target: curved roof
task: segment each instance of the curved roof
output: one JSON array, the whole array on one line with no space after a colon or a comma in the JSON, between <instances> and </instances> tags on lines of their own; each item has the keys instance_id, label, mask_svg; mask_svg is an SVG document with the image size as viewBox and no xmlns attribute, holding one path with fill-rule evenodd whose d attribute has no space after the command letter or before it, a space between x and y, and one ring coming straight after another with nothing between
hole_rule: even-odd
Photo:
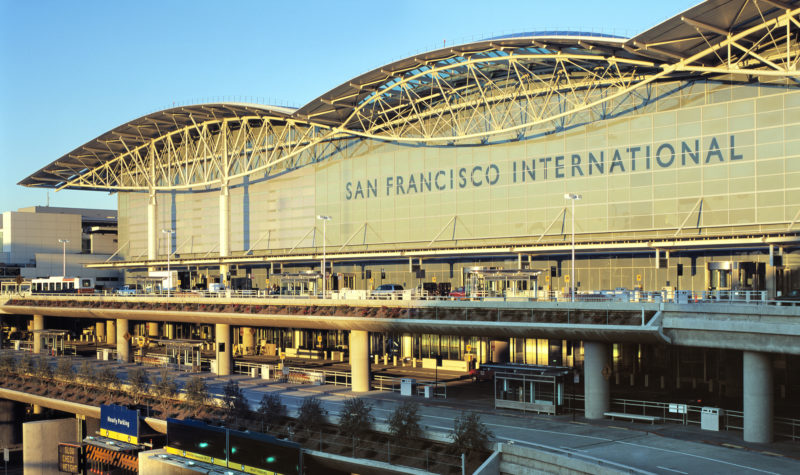
<instances>
[{"instance_id":1,"label":"curved roof","mask_svg":"<svg viewBox=\"0 0 800 475\"><path fill-rule=\"evenodd\" d=\"M800 0L707 0L630 39L592 33L564 31L519 33L431 51L396 61L358 76L326 92L299 109L238 103L198 104L159 111L128 122L73 150L20 182L24 186L63 187L99 165L177 129L212 120L257 116L332 129L330 137L340 133L400 140L449 140L459 127L447 122L436 131L422 130L425 117L456 116L456 105L476 112L481 105L520 99L526 103L530 97L556 95L581 89L592 92L604 87L613 88L601 99L624 95L643 84L680 77L729 78L731 74L799 80L800 73L795 67L800 26L795 18L800 12ZM585 94L565 103L581 105L551 117L539 116L541 121L562 117L601 102ZM457 130L459 139L472 139L488 132L474 127L470 131ZM506 132L530 126L530 122L509 125L499 124L491 133ZM483 100L484 104L470 104L470 94ZM527 87L540 87L532 93Z\"/></svg>"},{"instance_id":2,"label":"curved roof","mask_svg":"<svg viewBox=\"0 0 800 475\"><path fill-rule=\"evenodd\" d=\"M396 78L406 75L414 75L436 67L455 67L470 60L486 59L488 63L506 56L521 55L548 55L568 52L595 55L599 58L604 54L610 54L621 58L642 59L642 57L623 48L626 39L601 36L576 36L560 34L535 36L514 36L506 38L490 39L436 50L423 53L391 63L363 74L329 91L297 110L296 115L301 118L331 126L343 125L356 107L373 94L389 87ZM347 124L348 130L358 129L358 124ZM420 84L420 88L425 88L426 84Z\"/></svg>"},{"instance_id":3,"label":"curved roof","mask_svg":"<svg viewBox=\"0 0 800 475\"><path fill-rule=\"evenodd\" d=\"M123 124L78 147L19 182L19 185L34 187L56 187L72 178L104 163L129 150L147 143L153 139L190 125L207 121L252 116L268 116L280 118L290 118L295 109L285 107L245 103L206 103L172 108L151 113Z\"/></svg>"}]
</instances>

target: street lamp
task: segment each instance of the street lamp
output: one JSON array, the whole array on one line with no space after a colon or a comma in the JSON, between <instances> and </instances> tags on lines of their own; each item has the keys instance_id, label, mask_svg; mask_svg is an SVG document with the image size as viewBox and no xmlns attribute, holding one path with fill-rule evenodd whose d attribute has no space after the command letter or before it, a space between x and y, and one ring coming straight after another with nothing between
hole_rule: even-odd
<instances>
[{"instance_id":1,"label":"street lamp","mask_svg":"<svg viewBox=\"0 0 800 475\"><path fill-rule=\"evenodd\" d=\"M322 298L325 299L326 287L326 225L328 220L329 222L332 218L330 216L322 215L318 215L316 218L323 221L323 247L322 270Z\"/></svg>"},{"instance_id":2,"label":"street lamp","mask_svg":"<svg viewBox=\"0 0 800 475\"><path fill-rule=\"evenodd\" d=\"M168 299L171 295L171 290L172 282L170 268L171 242L171 236L176 232L171 229L162 229L161 232L167 235L167 293Z\"/></svg>"},{"instance_id":3,"label":"street lamp","mask_svg":"<svg viewBox=\"0 0 800 475\"><path fill-rule=\"evenodd\" d=\"M575 302L575 229L574 225L575 221L574 219L575 201L582 199L582 195L573 193L564 193L564 198L572 201L571 222L572 237L571 250L571 263L570 286L571 302Z\"/></svg>"},{"instance_id":4,"label":"street lamp","mask_svg":"<svg viewBox=\"0 0 800 475\"><path fill-rule=\"evenodd\" d=\"M66 271L65 273L66 263L66 259L65 254L66 244L70 242L70 240L63 239L59 239L58 242L62 244L62 277L66 277Z\"/></svg>"}]
</instances>

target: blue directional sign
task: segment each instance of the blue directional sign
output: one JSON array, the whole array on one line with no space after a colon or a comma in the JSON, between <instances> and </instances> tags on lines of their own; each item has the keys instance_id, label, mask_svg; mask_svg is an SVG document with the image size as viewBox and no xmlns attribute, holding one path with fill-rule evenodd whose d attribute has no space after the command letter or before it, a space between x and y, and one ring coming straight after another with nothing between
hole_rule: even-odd
<instances>
[{"instance_id":1,"label":"blue directional sign","mask_svg":"<svg viewBox=\"0 0 800 475\"><path fill-rule=\"evenodd\" d=\"M139 411L116 405L101 405L100 435L117 440L134 444L138 444L139 432Z\"/></svg>"}]
</instances>

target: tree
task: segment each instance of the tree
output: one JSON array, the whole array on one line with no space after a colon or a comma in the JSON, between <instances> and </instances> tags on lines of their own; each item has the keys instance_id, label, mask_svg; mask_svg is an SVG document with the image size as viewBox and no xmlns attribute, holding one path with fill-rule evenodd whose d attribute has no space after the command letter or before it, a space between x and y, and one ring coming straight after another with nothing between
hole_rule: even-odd
<instances>
[{"instance_id":1,"label":"tree","mask_svg":"<svg viewBox=\"0 0 800 475\"><path fill-rule=\"evenodd\" d=\"M88 361L83 361L79 369L78 374L78 379L84 383L85 389L87 384L95 382L97 375L94 366Z\"/></svg>"},{"instance_id":2,"label":"tree","mask_svg":"<svg viewBox=\"0 0 800 475\"><path fill-rule=\"evenodd\" d=\"M0 370L5 374L9 375L15 371L17 364L16 360L14 356L10 354L7 354L0 356Z\"/></svg>"},{"instance_id":3,"label":"tree","mask_svg":"<svg viewBox=\"0 0 800 475\"><path fill-rule=\"evenodd\" d=\"M196 375L191 377L184 388L186 395L186 400L188 404L196 408L198 408L204 404L209 398L208 388L203 378Z\"/></svg>"},{"instance_id":4,"label":"tree","mask_svg":"<svg viewBox=\"0 0 800 475\"><path fill-rule=\"evenodd\" d=\"M360 440L371 428L374 418L371 412L372 406L364 400L360 398L348 398L345 402L342 410L340 414L339 425L342 434Z\"/></svg>"},{"instance_id":5,"label":"tree","mask_svg":"<svg viewBox=\"0 0 800 475\"><path fill-rule=\"evenodd\" d=\"M453 448L456 453L469 455L474 451L488 451L490 440L493 434L480 419L479 415L473 412L468 413L463 413L454 420L454 427L453 431L450 435L453 441Z\"/></svg>"},{"instance_id":6,"label":"tree","mask_svg":"<svg viewBox=\"0 0 800 475\"><path fill-rule=\"evenodd\" d=\"M165 368L161 370L158 380L153 385L156 395L162 399L162 403L165 400L174 398L178 390L174 377L171 376L168 370Z\"/></svg>"},{"instance_id":7,"label":"tree","mask_svg":"<svg viewBox=\"0 0 800 475\"><path fill-rule=\"evenodd\" d=\"M131 369L128 373L128 381L134 400L134 404L139 404L142 398L149 393L150 384L150 380L146 371L143 368L138 367Z\"/></svg>"},{"instance_id":8,"label":"tree","mask_svg":"<svg viewBox=\"0 0 800 475\"><path fill-rule=\"evenodd\" d=\"M258 413L266 429L270 429L274 424L280 424L287 416L287 410L286 406L282 404L280 396L276 394L269 394L265 393L260 401L258 409Z\"/></svg>"},{"instance_id":9,"label":"tree","mask_svg":"<svg viewBox=\"0 0 800 475\"><path fill-rule=\"evenodd\" d=\"M327 412L322 407L320 400L314 397L304 399L304 401L299 410L297 421L299 428L306 430L308 433L315 432L321 429L323 422L323 417Z\"/></svg>"},{"instance_id":10,"label":"tree","mask_svg":"<svg viewBox=\"0 0 800 475\"><path fill-rule=\"evenodd\" d=\"M63 357L58 359L55 374L60 383L64 384L73 382L76 376L75 372L73 368L73 363L71 358Z\"/></svg>"},{"instance_id":11,"label":"tree","mask_svg":"<svg viewBox=\"0 0 800 475\"><path fill-rule=\"evenodd\" d=\"M113 392L115 389L119 388L120 384L120 380L115 370L109 367L105 367L100 370L97 374L97 378L102 387L109 393Z\"/></svg>"},{"instance_id":12,"label":"tree","mask_svg":"<svg viewBox=\"0 0 800 475\"><path fill-rule=\"evenodd\" d=\"M53 378L53 370L49 363L48 357L40 356L37 359L35 367L36 367L35 373L38 378L43 381L49 380Z\"/></svg>"},{"instance_id":13,"label":"tree","mask_svg":"<svg viewBox=\"0 0 800 475\"><path fill-rule=\"evenodd\" d=\"M419 405L411 400L406 400L399 406L394 411L387 421L390 434L395 437L398 441L402 441L414 439L418 439L421 435L422 430L419 425L420 417L418 413Z\"/></svg>"},{"instance_id":14,"label":"tree","mask_svg":"<svg viewBox=\"0 0 800 475\"><path fill-rule=\"evenodd\" d=\"M249 404L237 382L233 380L231 380L223 387L223 407L228 412L229 416L246 417L250 410Z\"/></svg>"}]
</instances>

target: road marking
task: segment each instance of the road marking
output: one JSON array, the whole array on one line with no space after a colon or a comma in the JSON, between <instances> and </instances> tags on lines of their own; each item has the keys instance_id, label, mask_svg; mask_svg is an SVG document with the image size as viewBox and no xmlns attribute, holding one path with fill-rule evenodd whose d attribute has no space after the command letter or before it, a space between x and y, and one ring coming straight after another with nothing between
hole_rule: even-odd
<instances>
[{"instance_id":1,"label":"road marking","mask_svg":"<svg viewBox=\"0 0 800 475\"><path fill-rule=\"evenodd\" d=\"M666 467L662 466L656 466L656 468L657 468L668 471L682 474L687 475L688 475L688 472L681 471L679 470Z\"/></svg>"},{"instance_id":2,"label":"road marking","mask_svg":"<svg viewBox=\"0 0 800 475\"><path fill-rule=\"evenodd\" d=\"M654 450L684 455L701 459L734 466L763 473L774 475L780 475L777 473L759 469L722 460L712 458L679 451L669 449L665 449L646 445L628 442L618 441L618 443L623 444Z\"/></svg>"},{"instance_id":3,"label":"road marking","mask_svg":"<svg viewBox=\"0 0 800 475\"><path fill-rule=\"evenodd\" d=\"M491 426L500 427L509 429L522 430L553 434L563 435L575 437L583 438L606 441L610 442L614 440L612 439L600 437L575 434L564 432L554 431L516 426L511 426L500 424L495 424L487 423L484 425Z\"/></svg>"},{"instance_id":4,"label":"road marking","mask_svg":"<svg viewBox=\"0 0 800 475\"><path fill-rule=\"evenodd\" d=\"M743 447L738 445L727 443L722 443L721 445L726 447L738 449L743 449Z\"/></svg>"},{"instance_id":5,"label":"road marking","mask_svg":"<svg viewBox=\"0 0 800 475\"><path fill-rule=\"evenodd\" d=\"M615 426L608 426L606 427L611 428L623 430L629 430L629 429L625 427Z\"/></svg>"},{"instance_id":6,"label":"road marking","mask_svg":"<svg viewBox=\"0 0 800 475\"><path fill-rule=\"evenodd\" d=\"M786 457L782 454L776 453L773 452L763 451L760 453L772 456L781 457Z\"/></svg>"}]
</instances>

